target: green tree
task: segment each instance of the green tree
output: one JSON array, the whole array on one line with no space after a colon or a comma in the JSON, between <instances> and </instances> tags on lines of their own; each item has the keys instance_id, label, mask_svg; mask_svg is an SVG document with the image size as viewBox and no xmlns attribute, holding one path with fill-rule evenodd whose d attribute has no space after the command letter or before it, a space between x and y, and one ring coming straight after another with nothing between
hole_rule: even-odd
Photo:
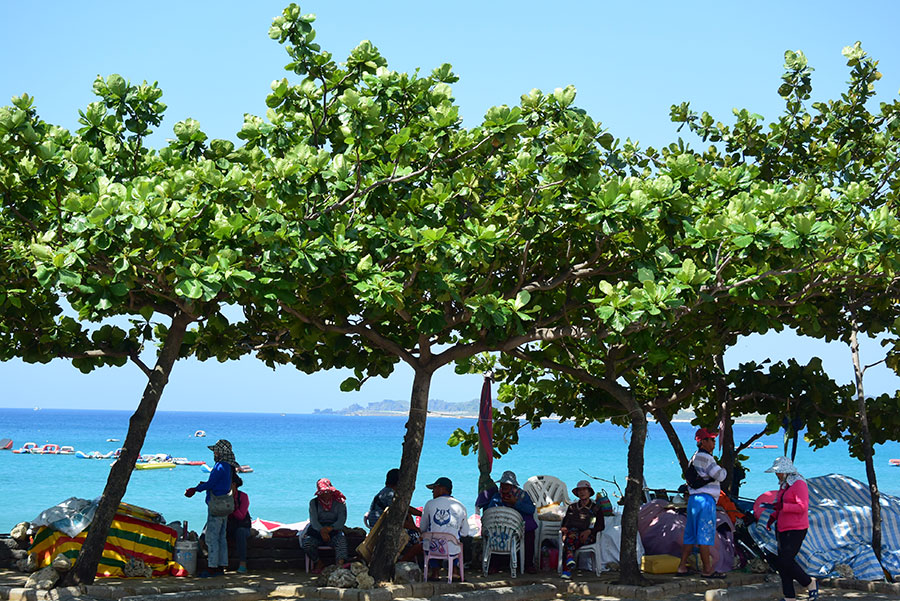
<instances>
[{"instance_id":1,"label":"green tree","mask_svg":"<svg viewBox=\"0 0 900 601\"><path fill-rule=\"evenodd\" d=\"M703 156L716 165L754 164L760 168L761 179L801 186L819 186L823 203L843 203L855 211L842 229L833 229L830 234L841 241L839 252L833 252L830 262L811 276L801 292L813 301L797 307L789 324L805 335L831 340L840 339L850 347L855 375L857 421L852 426L859 429L872 501L873 527L873 548L880 559L880 502L872 455L872 432L867 414L869 408L862 385L865 370L858 355L858 338L861 333L875 335L896 328L891 324L897 318L898 246L900 227L896 218L900 186L900 99L880 103L877 113L869 109L875 103L875 84L881 77L877 61L866 55L859 42L842 50L851 74L846 92L837 100L810 103L812 71L802 51L788 51L785 55L785 73L778 91L785 100L785 113L766 130L761 124L761 117L745 110L735 111L736 123L729 128L706 113L696 114L687 103L672 107L672 120L685 124L705 141L714 143ZM817 211L796 215L797 235L828 230L834 226L818 219Z\"/></svg>"},{"instance_id":2,"label":"green tree","mask_svg":"<svg viewBox=\"0 0 900 601\"><path fill-rule=\"evenodd\" d=\"M226 360L240 355L237 330L221 313L222 306L233 302L253 279L241 240L247 234L246 215L253 214L254 184L246 167L255 161L253 152L233 152L233 144L218 139L208 142L193 119L175 124L175 139L157 153L143 143L163 117L162 91L154 84L133 85L118 75L97 78L93 88L99 99L81 111L77 133L42 121L28 95L13 98L13 105L0 108L0 269L4 283L0 295L0 359L20 358L37 364L63 357L86 374L97 367L133 364L147 377L146 387L130 422L120 458L112 468L79 559L67 582L92 583L112 518L123 496L150 423L176 360L188 356ZM145 364L145 347L159 345L153 366Z\"/></svg>"}]
</instances>

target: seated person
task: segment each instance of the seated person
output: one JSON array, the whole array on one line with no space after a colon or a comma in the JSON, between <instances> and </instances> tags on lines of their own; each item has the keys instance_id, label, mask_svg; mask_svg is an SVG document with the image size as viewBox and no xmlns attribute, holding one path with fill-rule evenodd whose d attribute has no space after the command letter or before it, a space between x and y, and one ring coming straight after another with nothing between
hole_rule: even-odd
<instances>
[{"instance_id":1,"label":"seated person","mask_svg":"<svg viewBox=\"0 0 900 601\"><path fill-rule=\"evenodd\" d=\"M604 530L605 522L601 507L590 498L594 495L594 491L588 481L582 479L571 492L578 500L570 504L561 523L560 532L562 537L564 569L562 573L562 578L569 578L576 565L575 556L575 551L582 546L592 544L596 539L597 534Z\"/></svg>"},{"instance_id":2,"label":"seated person","mask_svg":"<svg viewBox=\"0 0 900 601\"><path fill-rule=\"evenodd\" d=\"M487 509L500 506L513 508L522 515L525 527L525 573L533 574L537 572L534 562L535 540L535 533L537 529L537 523L535 519L535 506L529 495L519 487L515 473L511 471L504 471L498 483L500 488L492 487L481 493L476 501L476 507Z\"/></svg>"},{"instance_id":3,"label":"seated person","mask_svg":"<svg viewBox=\"0 0 900 601\"><path fill-rule=\"evenodd\" d=\"M343 531L347 516L346 500L344 495L332 485L329 479L323 478L317 481L315 496L310 500L309 507L310 522L302 541L302 546L306 554L314 563L313 573L320 573L324 566L318 554L318 547L327 544L334 548L336 560L335 564L341 567L348 557L347 544Z\"/></svg>"},{"instance_id":4,"label":"seated person","mask_svg":"<svg viewBox=\"0 0 900 601\"><path fill-rule=\"evenodd\" d=\"M459 501L452 497L452 481L446 477L440 477L433 483L426 486L432 490L433 498L426 503L422 511L421 526L421 532L430 532L451 534L459 540L469 535L468 515L466 509ZM431 565L424 567L429 570L429 578L436 580L440 577L440 568L441 560L432 560ZM454 543L448 543L448 554L459 553L460 549ZM437 540L429 542L433 550L437 547Z\"/></svg>"},{"instance_id":5,"label":"seated person","mask_svg":"<svg viewBox=\"0 0 900 601\"><path fill-rule=\"evenodd\" d=\"M226 532L227 540L233 542L239 561L237 573L246 573L247 542L251 531L251 518L249 512L249 499L247 494L239 489L243 484L242 479L235 473L232 480L232 492L236 509L227 517Z\"/></svg>"},{"instance_id":6,"label":"seated person","mask_svg":"<svg viewBox=\"0 0 900 601\"><path fill-rule=\"evenodd\" d=\"M365 523L370 529L374 527L380 517L393 501L396 487L399 482L400 470L395 468L388 471L386 475L385 486L373 499L369 511L365 517ZM409 506L404 527L409 538L401 552L400 561L412 561L417 557L421 557L422 553L420 530L412 516L422 516L422 511Z\"/></svg>"}]
</instances>

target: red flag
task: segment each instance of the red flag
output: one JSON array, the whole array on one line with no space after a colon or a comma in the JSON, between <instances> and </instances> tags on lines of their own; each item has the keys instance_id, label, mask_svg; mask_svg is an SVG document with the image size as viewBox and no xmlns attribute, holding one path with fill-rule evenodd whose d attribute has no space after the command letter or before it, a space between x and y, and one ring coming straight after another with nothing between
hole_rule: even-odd
<instances>
[{"instance_id":1,"label":"red flag","mask_svg":"<svg viewBox=\"0 0 900 601\"><path fill-rule=\"evenodd\" d=\"M492 407L490 385L491 381L489 377L485 377L481 394L479 417L478 422L479 440L480 446L479 453L485 453L484 458L480 458L479 464L486 464L486 473L489 474L492 468L493 452L493 434Z\"/></svg>"}]
</instances>

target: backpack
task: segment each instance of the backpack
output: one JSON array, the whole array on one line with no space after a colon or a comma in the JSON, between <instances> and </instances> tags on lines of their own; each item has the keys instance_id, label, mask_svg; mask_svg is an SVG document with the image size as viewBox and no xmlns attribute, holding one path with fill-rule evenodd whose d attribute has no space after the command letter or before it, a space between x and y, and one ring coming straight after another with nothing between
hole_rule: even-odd
<instances>
[{"instance_id":1,"label":"backpack","mask_svg":"<svg viewBox=\"0 0 900 601\"><path fill-rule=\"evenodd\" d=\"M700 489L714 480L713 478L701 477L692 460L684 473L684 478L690 488L696 490Z\"/></svg>"}]
</instances>

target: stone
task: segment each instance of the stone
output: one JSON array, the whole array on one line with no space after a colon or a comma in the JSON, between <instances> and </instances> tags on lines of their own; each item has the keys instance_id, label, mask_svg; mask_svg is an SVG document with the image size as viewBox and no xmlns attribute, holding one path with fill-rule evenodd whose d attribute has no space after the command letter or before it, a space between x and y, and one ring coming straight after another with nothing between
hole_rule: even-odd
<instances>
[{"instance_id":1,"label":"stone","mask_svg":"<svg viewBox=\"0 0 900 601\"><path fill-rule=\"evenodd\" d=\"M374 588L375 581L373 577L369 575L367 571L365 571L356 575L356 584L357 588L364 589L369 589Z\"/></svg>"},{"instance_id":2,"label":"stone","mask_svg":"<svg viewBox=\"0 0 900 601\"><path fill-rule=\"evenodd\" d=\"M316 581L316 585L320 587L328 586L328 578L334 571L338 569L338 566L334 565L325 566Z\"/></svg>"},{"instance_id":3,"label":"stone","mask_svg":"<svg viewBox=\"0 0 900 601\"><path fill-rule=\"evenodd\" d=\"M342 588L355 588L357 583L356 578L349 569L341 568L337 568L328 575L327 586Z\"/></svg>"},{"instance_id":4,"label":"stone","mask_svg":"<svg viewBox=\"0 0 900 601\"><path fill-rule=\"evenodd\" d=\"M351 563L349 568L352 573L356 576L364 572L368 573L368 569L366 564L357 561Z\"/></svg>"},{"instance_id":5,"label":"stone","mask_svg":"<svg viewBox=\"0 0 900 601\"><path fill-rule=\"evenodd\" d=\"M19 571L29 573L34 572L37 568L37 563L35 555L28 555L23 559L21 559L16 562L16 567Z\"/></svg>"},{"instance_id":6,"label":"stone","mask_svg":"<svg viewBox=\"0 0 900 601\"><path fill-rule=\"evenodd\" d=\"M59 578L59 574L57 572L52 566L48 566L33 573L28 579L25 585L25 588L35 588L41 590L51 590Z\"/></svg>"},{"instance_id":7,"label":"stone","mask_svg":"<svg viewBox=\"0 0 900 601\"><path fill-rule=\"evenodd\" d=\"M29 522L21 522L14 527L11 532L10 537L20 542L27 541L28 537L28 531L31 526Z\"/></svg>"},{"instance_id":8,"label":"stone","mask_svg":"<svg viewBox=\"0 0 900 601\"><path fill-rule=\"evenodd\" d=\"M28 555L27 550L21 549L14 549L10 551L10 553L12 558L17 561L22 559L26 559Z\"/></svg>"},{"instance_id":9,"label":"stone","mask_svg":"<svg viewBox=\"0 0 900 601\"><path fill-rule=\"evenodd\" d=\"M854 578L854 573L852 567L847 564L843 563L834 564L833 571L838 573L841 578L846 578L850 579Z\"/></svg>"},{"instance_id":10,"label":"stone","mask_svg":"<svg viewBox=\"0 0 900 601\"><path fill-rule=\"evenodd\" d=\"M123 568L123 574L128 578L132 578L136 577L143 578L148 578L152 577L152 568L143 561L142 559L130 556L126 564Z\"/></svg>"},{"instance_id":11,"label":"stone","mask_svg":"<svg viewBox=\"0 0 900 601\"><path fill-rule=\"evenodd\" d=\"M394 583L399 584L410 584L424 581L423 580L423 574L421 568L415 562L400 562L395 565Z\"/></svg>"},{"instance_id":12,"label":"stone","mask_svg":"<svg viewBox=\"0 0 900 601\"><path fill-rule=\"evenodd\" d=\"M60 553L54 559L51 564L52 567L59 572L67 572L71 569L72 565L71 561L64 554Z\"/></svg>"}]
</instances>

